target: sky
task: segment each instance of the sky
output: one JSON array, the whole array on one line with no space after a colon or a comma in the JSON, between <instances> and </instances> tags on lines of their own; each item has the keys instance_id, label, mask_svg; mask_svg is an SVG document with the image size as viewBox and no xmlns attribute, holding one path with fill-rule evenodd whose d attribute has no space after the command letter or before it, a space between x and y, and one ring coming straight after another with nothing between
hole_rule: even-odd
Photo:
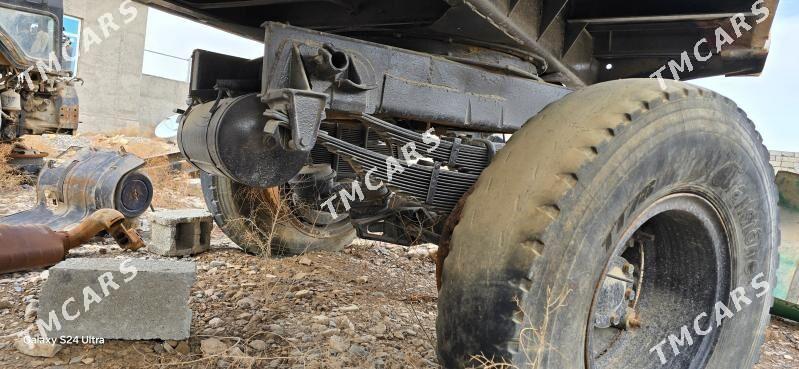
<instances>
[{"instance_id":1,"label":"sky","mask_svg":"<svg viewBox=\"0 0 799 369\"><path fill-rule=\"evenodd\" d=\"M227 33L218 29L155 9L150 7L147 22L147 33L145 39L145 52L143 66L143 73L178 80L188 81L190 64L189 59L194 49L200 49L252 59L263 56L263 44L249 39Z\"/></svg>"},{"instance_id":2,"label":"sky","mask_svg":"<svg viewBox=\"0 0 799 369\"><path fill-rule=\"evenodd\" d=\"M781 0L771 35L770 53L763 74L758 77L717 77L695 80L691 82L714 90L734 100L752 118L761 134L767 147L772 150L793 151L799 152L799 74L794 70L799 63L799 0ZM195 48L248 58L255 58L262 55L263 47L261 43L226 33L215 28L191 21L151 8L148 15L143 73L179 80L188 80L190 55Z\"/></svg>"},{"instance_id":3,"label":"sky","mask_svg":"<svg viewBox=\"0 0 799 369\"><path fill-rule=\"evenodd\" d=\"M770 50L764 71L759 77L717 77L695 80L691 82L714 90L734 100L749 116L755 123L767 147L771 150L791 151L799 152L799 74L796 69L799 64L799 0L781 0L777 10L777 16L772 27Z\"/></svg>"}]
</instances>

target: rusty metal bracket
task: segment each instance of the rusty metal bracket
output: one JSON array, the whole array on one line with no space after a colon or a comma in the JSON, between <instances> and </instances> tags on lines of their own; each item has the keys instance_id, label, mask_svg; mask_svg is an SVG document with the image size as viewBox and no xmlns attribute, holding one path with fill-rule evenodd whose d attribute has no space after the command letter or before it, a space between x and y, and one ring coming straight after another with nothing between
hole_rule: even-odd
<instances>
[{"instance_id":1,"label":"rusty metal bracket","mask_svg":"<svg viewBox=\"0 0 799 369\"><path fill-rule=\"evenodd\" d=\"M315 145L321 121L325 119L325 106L328 95L323 93L318 92L293 89L283 89L270 92L266 103L273 109L286 112L288 117L288 123L291 134L291 138L288 149L309 152Z\"/></svg>"}]
</instances>

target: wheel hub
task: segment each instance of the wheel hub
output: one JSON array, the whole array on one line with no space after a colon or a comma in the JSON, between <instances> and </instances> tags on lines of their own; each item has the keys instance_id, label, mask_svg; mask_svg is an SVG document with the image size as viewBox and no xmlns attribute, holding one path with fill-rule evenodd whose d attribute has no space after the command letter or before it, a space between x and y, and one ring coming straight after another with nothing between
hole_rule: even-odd
<instances>
[{"instance_id":1,"label":"wheel hub","mask_svg":"<svg viewBox=\"0 0 799 369\"><path fill-rule=\"evenodd\" d=\"M710 202L699 196L685 193L666 196L644 209L625 226L597 282L587 327L586 354L588 368L646 368L659 363L658 358L652 356L651 350L698 314L711 311L716 301L724 301L730 290L730 260L728 239L717 212ZM718 329L709 334L693 337L692 345L680 346L680 354L669 357L668 368L683 369L702 367L707 361L718 339Z\"/></svg>"},{"instance_id":2,"label":"wheel hub","mask_svg":"<svg viewBox=\"0 0 799 369\"><path fill-rule=\"evenodd\" d=\"M636 314L634 308L636 297L635 292L637 288L635 278L636 267L622 257L613 257L610 263L610 267L599 290L594 316L594 327L602 329L614 327L625 329L628 327L630 320L635 318Z\"/></svg>"}]
</instances>

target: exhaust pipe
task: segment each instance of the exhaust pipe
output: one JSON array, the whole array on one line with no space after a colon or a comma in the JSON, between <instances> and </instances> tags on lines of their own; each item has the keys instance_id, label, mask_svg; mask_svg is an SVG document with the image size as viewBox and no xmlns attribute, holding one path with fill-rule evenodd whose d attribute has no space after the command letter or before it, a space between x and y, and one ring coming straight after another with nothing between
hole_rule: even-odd
<instances>
[{"instance_id":1,"label":"exhaust pipe","mask_svg":"<svg viewBox=\"0 0 799 369\"><path fill-rule=\"evenodd\" d=\"M30 225L12 226L0 224L0 274L45 267L53 265L63 260L69 250L81 246L103 231L111 235L123 249L137 250L145 245L136 230L128 229L123 224L125 219L124 215L114 209L101 209L94 213L69 231L56 232L43 225Z\"/></svg>"}]
</instances>

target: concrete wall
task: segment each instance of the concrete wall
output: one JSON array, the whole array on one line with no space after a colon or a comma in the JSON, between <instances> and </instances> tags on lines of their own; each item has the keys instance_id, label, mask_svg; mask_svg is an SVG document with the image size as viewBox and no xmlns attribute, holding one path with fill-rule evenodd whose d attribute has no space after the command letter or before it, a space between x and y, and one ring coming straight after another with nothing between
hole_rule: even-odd
<instances>
[{"instance_id":1,"label":"concrete wall","mask_svg":"<svg viewBox=\"0 0 799 369\"><path fill-rule=\"evenodd\" d=\"M151 131L157 123L172 115L175 108L185 108L188 94L188 84L184 82L144 74L142 77L142 83L145 87L140 90L140 105L139 116L140 126L145 127Z\"/></svg>"},{"instance_id":2,"label":"concrete wall","mask_svg":"<svg viewBox=\"0 0 799 369\"><path fill-rule=\"evenodd\" d=\"M138 14L128 23L124 22L132 16L120 12L121 0L64 0L65 14L82 20L80 55L78 62L78 74L86 83L82 86L77 86L81 111L79 133L125 133L131 135L151 135L153 127L161 120L171 115L174 108L185 107L185 101L188 94L188 83L176 81L141 74L145 42L148 8L137 3L126 4L125 8L135 8ZM98 18L110 15L119 30L106 27L108 38L103 31ZM86 48L92 35L98 35L102 42Z\"/></svg>"},{"instance_id":3,"label":"concrete wall","mask_svg":"<svg viewBox=\"0 0 799 369\"><path fill-rule=\"evenodd\" d=\"M770 162L776 172L782 171L786 171L795 173L799 174L799 153L794 152L774 151L770 151Z\"/></svg>"}]
</instances>

